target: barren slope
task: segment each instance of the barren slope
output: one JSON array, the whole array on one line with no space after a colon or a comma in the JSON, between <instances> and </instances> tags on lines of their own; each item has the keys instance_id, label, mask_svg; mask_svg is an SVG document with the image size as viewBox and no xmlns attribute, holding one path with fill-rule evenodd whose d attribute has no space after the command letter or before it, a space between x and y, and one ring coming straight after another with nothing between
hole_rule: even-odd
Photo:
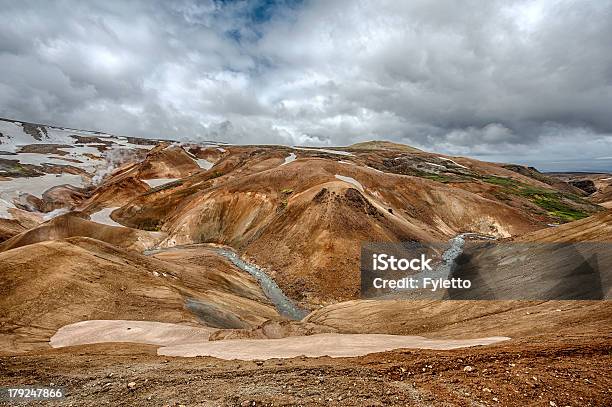
<instances>
[{"instance_id":1,"label":"barren slope","mask_svg":"<svg viewBox=\"0 0 612 407\"><path fill-rule=\"evenodd\" d=\"M213 242L231 245L262 266L267 267L289 295L312 304L356 297L358 285L356 281L359 247L355 242L366 241L444 241L461 232L470 231L502 236L521 234L543 226L535 215L489 197L463 189L464 184L448 185L423 177L402 175L373 169L366 165L348 164L326 152L296 150L297 160L284 164L284 158L291 154L289 149L271 148L231 147L226 150L223 158L211 169L152 190L135 198L113 214L114 218L127 226L168 232L164 246L202 242ZM370 153L366 152L363 159L370 160ZM501 168L501 172L521 176ZM342 279L335 278L339 273L347 277ZM393 156L395 151L382 151Z\"/></svg>"},{"instance_id":2,"label":"barren slope","mask_svg":"<svg viewBox=\"0 0 612 407\"><path fill-rule=\"evenodd\" d=\"M56 330L65 325L80 321L95 319L109 319L144 320L179 323L200 324L221 328L243 328L260 324L267 319L279 318L277 312L269 302L254 279L211 251L201 250L190 265L179 265L147 257L88 238L71 238L32 244L0 253L0 308L3 312L0 319L2 344L4 350L16 351L44 345Z\"/></svg>"},{"instance_id":3,"label":"barren slope","mask_svg":"<svg viewBox=\"0 0 612 407\"><path fill-rule=\"evenodd\" d=\"M155 245L163 238L163 234L143 231L123 227L103 225L84 218L85 214L75 212L59 216L15 236L0 244L0 252L27 245L44 241L50 241L79 236L88 237L106 242L123 248L141 251Z\"/></svg>"},{"instance_id":4,"label":"barren slope","mask_svg":"<svg viewBox=\"0 0 612 407\"><path fill-rule=\"evenodd\" d=\"M474 335L522 337L546 332L562 334L589 332L596 336L612 332L612 314L609 301L462 301L368 300L339 303L317 310L307 317L306 321L328 326L347 332L363 332L441 335L451 337L470 337ZM505 242L494 244L468 246L466 253L472 265L487 273L502 274L497 281L506 282L507 290L515 290L507 294L517 298L526 295L530 284L540 276L550 282L550 273L557 273L560 278L574 269L582 261L573 246L551 247L542 243L579 242L598 242L598 249L612 241L612 213L608 211L579 221L530 233L516 238L516 244ZM588 275L589 284L584 286L571 274L577 289L600 290L603 296L609 296L611 287L609 268L612 260L612 251L599 251L598 263L603 273L596 284ZM588 252L590 246L585 247L579 250ZM535 260L530 261L528 256L536 256ZM485 292L478 298L487 298Z\"/></svg>"},{"instance_id":5,"label":"barren slope","mask_svg":"<svg viewBox=\"0 0 612 407\"><path fill-rule=\"evenodd\" d=\"M585 219L573 222L556 227L537 231L517 237L514 240L518 242L585 242L612 242L612 210L608 210Z\"/></svg>"}]
</instances>

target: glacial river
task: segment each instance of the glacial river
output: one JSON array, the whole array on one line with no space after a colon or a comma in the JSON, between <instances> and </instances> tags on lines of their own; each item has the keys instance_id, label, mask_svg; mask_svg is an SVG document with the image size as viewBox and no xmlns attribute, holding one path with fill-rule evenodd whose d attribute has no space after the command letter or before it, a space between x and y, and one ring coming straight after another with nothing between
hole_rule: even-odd
<instances>
[{"instance_id":1,"label":"glacial river","mask_svg":"<svg viewBox=\"0 0 612 407\"><path fill-rule=\"evenodd\" d=\"M297 306L292 300L288 298L272 278L256 265L244 261L232 250L228 248L218 248L213 249L222 256L226 258L236 266L256 278L262 290L266 296L274 305L280 314L287 318L295 320L300 320L306 316L310 312ZM198 246L196 245L187 245L183 246L175 246L170 248L146 250L143 254L147 255L152 255L164 251L178 249L182 247Z\"/></svg>"},{"instance_id":2,"label":"glacial river","mask_svg":"<svg viewBox=\"0 0 612 407\"><path fill-rule=\"evenodd\" d=\"M229 248L217 248L215 251L230 261L237 267L255 277L267 298L273 303L280 314L287 318L295 320L300 320L306 316L310 312L299 307L290 299L285 294L272 278L256 265L247 262L241 259L239 255ZM463 233L456 236L449 241L450 245L448 249L442 255L442 261L434 271L427 272L427 277L436 278L448 278L452 272L456 259L463 251L466 238L473 238L489 240L495 240L491 237L474 233ZM166 249L144 251L148 255L164 250L171 250L179 247L173 247ZM416 278L423 277L419 274L412 276Z\"/></svg>"},{"instance_id":3,"label":"glacial river","mask_svg":"<svg viewBox=\"0 0 612 407\"><path fill-rule=\"evenodd\" d=\"M449 241L450 246L442 255L442 261L434 271L429 271L425 273L422 272L412 277L419 278L425 277L436 278L441 278L445 279L449 278L455 266L457 258L463 253L466 238L472 238L480 240L495 240L495 238L493 237L476 233L463 233L456 236Z\"/></svg>"},{"instance_id":4,"label":"glacial river","mask_svg":"<svg viewBox=\"0 0 612 407\"><path fill-rule=\"evenodd\" d=\"M258 267L243 260L234 252L228 249L218 249L217 252L228 259L236 266L250 274L256 278L265 294L275 306L281 315L294 320L300 320L308 314L308 311L300 308L287 297L273 279Z\"/></svg>"},{"instance_id":5,"label":"glacial river","mask_svg":"<svg viewBox=\"0 0 612 407\"><path fill-rule=\"evenodd\" d=\"M464 251L466 239L485 240L497 240L494 237L477 233L468 232L457 235L448 241L448 248L442 253L440 263L437 264L433 270L428 270L405 276L420 281L419 286L422 286L422 282L424 278L429 278L433 280L440 279L449 279L456 265L456 260ZM409 288L394 288L390 292L375 297L378 299L423 299L421 290ZM428 291L426 298L430 299L433 294ZM444 291L440 289L440 299L444 296Z\"/></svg>"}]
</instances>

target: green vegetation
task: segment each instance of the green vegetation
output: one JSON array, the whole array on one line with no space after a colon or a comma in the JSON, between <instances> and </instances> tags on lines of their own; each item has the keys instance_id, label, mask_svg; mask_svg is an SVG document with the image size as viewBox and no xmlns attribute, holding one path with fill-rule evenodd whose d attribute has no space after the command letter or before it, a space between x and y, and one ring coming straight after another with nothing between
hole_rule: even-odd
<instances>
[{"instance_id":1,"label":"green vegetation","mask_svg":"<svg viewBox=\"0 0 612 407\"><path fill-rule=\"evenodd\" d=\"M521 196L526 198L547 212L549 216L565 221L573 221L587 217L590 214L574 207L573 203L584 205L590 204L578 196L571 194L567 194L553 190L535 187L528 185L510 178L499 177L494 176L481 177L481 181L502 187L501 191L496 192L496 196L510 195Z\"/></svg>"},{"instance_id":2,"label":"green vegetation","mask_svg":"<svg viewBox=\"0 0 612 407\"><path fill-rule=\"evenodd\" d=\"M281 194L283 198L280 203L279 211L280 210L284 210L288 205L288 197L293 193L293 189L287 188L285 188L281 190Z\"/></svg>"},{"instance_id":3,"label":"green vegetation","mask_svg":"<svg viewBox=\"0 0 612 407\"><path fill-rule=\"evenodd\" d=\"M421 176L424 178L443 183L445 183L453 181L453 178L450 177L445 175L435 174L428 174Z\"/></svg>"},{"instance_id":4,"label":"green vegetation","mask_svg":"<svg viewBox=\"0 0 612 407\"><path fill-rule=\"evenodd\" d=\"M492 184L497 185L509 187L514 187L518 185L519 183L511 178L507 178L495 176L487 176L482 178L482 181Z\"/></svg>"},{"instance_id":5,"label":"green vegetation","mask_svg":"<svg viewBox=\"0 0 612 407\"><path fill-rule=\"evenodd\" d=\"M24 165L20 163L16 160L6 159L0 158L0 176L11 177L36 177L44 175L44 173L38 171L35 166L31 165Z\"/></svg>"},{"instance_id":6,"label":"green vegetation","mask_svg":"<svg viewBox=\"0 0 612 407\"><path fill-rule=\"evenodd\" d=\"M567 221L572 221L582 219L589 216L587 213L573 208L560 201L559 194L553 194L539 195L533 195L531 198L534 203L547 211L549 215Z\"/></svg>"},{"instance_id":7,"label":"green vegetation","mask_svg":"<svg viewBox=\"0 0 612 407\"><path fill-rule=\"evenodd\" d=\"M160 231L161 227L158 220L149 219L141 221L138 225L138 229L149 231Z\"/></svg>"}]
</instances>

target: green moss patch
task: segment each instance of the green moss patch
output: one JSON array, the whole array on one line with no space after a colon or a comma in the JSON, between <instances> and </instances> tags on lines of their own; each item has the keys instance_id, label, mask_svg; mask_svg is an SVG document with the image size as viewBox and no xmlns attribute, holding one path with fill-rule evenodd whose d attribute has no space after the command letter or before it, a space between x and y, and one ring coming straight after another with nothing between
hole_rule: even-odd
<instances>
[{"instance_id":1,"label":"green moss patch","mask_svg":"<svg viewBox=\"0 0 612 407\"><path fill-rule=\"evenodd\" d=\"M437 174L426 174L428 175L423 175L422 178L424 178L443 183L447 183L453 181L453 178L450 177L445 175Z\"/></svg>"},{"instance_id":2,"label":"green moss patch","mask_svg":"<svg viewBox=\"0 0 612 407\"><path fill-rule=\"evenodd\" d=\"M494 176L481 177L481 181L495 185L500 186L501 190L497 192L499 194L512 195L524 197L548 213L549 216L564 221L572 221L582 219L589 216L591 214L577 207L578 206L591 206L590 203L575 195L537 187L530 186L514 179Z\"/></svg>"}]
</instances>

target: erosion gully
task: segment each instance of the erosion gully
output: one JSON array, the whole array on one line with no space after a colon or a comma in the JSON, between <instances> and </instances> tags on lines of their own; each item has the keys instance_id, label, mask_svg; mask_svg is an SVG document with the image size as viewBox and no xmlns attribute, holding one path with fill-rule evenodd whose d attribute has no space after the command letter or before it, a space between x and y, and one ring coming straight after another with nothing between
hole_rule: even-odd
<instances>
[{"instance_id":1,"label":"erosion gully","mask_svg":"<svg viewBox=\"0 0 612 407\"><path fill-rule=\"evenodd\" d=\"M264 293L273 304L281 315L289 319L296 320L301 320L310 312L297 306L292 300L288 298L275 281L263 270L256 265L245 261L235 252L229 248L212 248L215 252L224 257L237 267L253 276L258 282ZM199 245L185 245L161 249L145 250L144 255L152 255L164 251L190 247L195 247Z\"/></svg>"}]
</instances>

